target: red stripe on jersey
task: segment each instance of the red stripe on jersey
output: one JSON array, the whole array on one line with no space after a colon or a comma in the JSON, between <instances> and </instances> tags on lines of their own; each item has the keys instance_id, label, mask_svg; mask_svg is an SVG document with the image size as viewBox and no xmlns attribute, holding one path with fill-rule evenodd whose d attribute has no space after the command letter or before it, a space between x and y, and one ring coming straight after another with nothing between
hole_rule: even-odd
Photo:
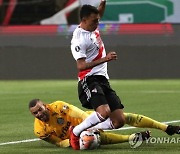
<instances>
[{"instance_id":1,"label":"red stripe on jersey","mask_svg":"<svg viewBox=\"0 0 180 154\"><path fill-rule=\"evenodd\" d=\"M95 32L96 38L100 37L100 33L96 31Z\"/></svg>"},{"instance_id":2,"label":"red stripe on jersey","mask_svg":"<svg viewBox=\"0 0 180 154\"><path fill-rule=\"evenodd\" d=\"M99 52L97 56L96 55L95 59L92 60L94 61L101 58L102 57L103 49L104 49L102 45L99 50Z\"/></svg>"},{"instance_id":3,"label":"red stripe on jersey","mask_svg":"<svg viewBox=\"0 0 180 154\"><path fill-rule=\"evenodd\" d=\"M78 76L81 81L84 77L85 77L87 73L88 73L93 69L89 69L82 71L78 73Z\"/></svg>"},{"instance_id":4,"label":"red stripe on jersey","mask_svg":"<svg viewBox=\"0 0 180 154\"><path fill-rule=\"evenodd\" d=\"M78 75L79 79L81 80L87 75L85 74L89 73L92 69L93 68L89 69L79 72ZM98 55L91 61L94 61L100 59L102 56L103 51L104 47L102 46L99 50Z\"/></svg>"}]
</instances>

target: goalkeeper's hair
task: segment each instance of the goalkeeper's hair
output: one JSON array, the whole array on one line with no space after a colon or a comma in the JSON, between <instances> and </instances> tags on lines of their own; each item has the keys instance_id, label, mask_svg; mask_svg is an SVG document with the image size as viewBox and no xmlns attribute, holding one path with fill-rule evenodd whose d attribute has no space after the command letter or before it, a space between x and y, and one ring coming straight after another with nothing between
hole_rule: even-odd
<instances>
[{"instance_id":1,"label":"goalkeeper's hair","mask_svg":"<svg viewBox=\"0 0 180 154\"><path fill-rule=\"evenodd\" d=\"M81 8L80 13L80 18L82 21L83 17L89 17L92 13L97 14L99 14L99 12L97 8L93 6L89 5L85 4L87 5L83 5Z\"/></svg>"},{"instance_id":2,"label":"goalkeeper's hair","mask_svg":"<svg viewBox=\"0 0 180 154\"><path fill-rule=\"evenodd\" d=\"M38 101L39 103L40 99L34 99L30 101L29 104L29 110L32 106L33 108L37 103Z\"/></svg>"}]
</instances>

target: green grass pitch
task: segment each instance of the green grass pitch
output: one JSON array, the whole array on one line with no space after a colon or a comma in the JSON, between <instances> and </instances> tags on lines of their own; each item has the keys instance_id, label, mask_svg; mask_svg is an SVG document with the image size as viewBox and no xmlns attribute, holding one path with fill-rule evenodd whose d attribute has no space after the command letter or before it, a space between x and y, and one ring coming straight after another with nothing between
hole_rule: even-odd
<instances>
[{"instance_id":1,"label":"green grass pitch","mask_svg":"<svg viewBox=\"0 0 180 154\"><path fill-rule=\"evenodd\" d=\"M135 149L130 148L129 143L101 146L100 149L88 151L75 151L70 148L60 148L42 141L37 141L24 143L8 144L1 145L9 142L26 140L35 138L33 131L33 118L28 109L28 101L34 98L39 98L48 103L58 100L62 100L73 104L81 108L82 108L78 100L77 93L77 81L73 80L44 80L22 81L0 81L0 82L0 153L5 154L14 154L35 153L39 154L56 153L65 153L72 154L79 153L96 153L110 154L145 153L179 153L180 149L180 139L179 139L179 143L152 143L146 144L146 143ZM113 89L115 89L117 93L120 97L125 107L124 111L142 114L162 122L169 121L180 120L180 113L179 109L180 99L180 80L111 80L110 82ZM153 137L169 137L163 132L158 130L150 129ZM127 134L137 132L145 129L135 128L137 129L121 130L116 131L116 133ZM175 135L174 138L179 138L180 136ZM179 125L180 123L173 123Z\"/></svg>"}]
</instances>

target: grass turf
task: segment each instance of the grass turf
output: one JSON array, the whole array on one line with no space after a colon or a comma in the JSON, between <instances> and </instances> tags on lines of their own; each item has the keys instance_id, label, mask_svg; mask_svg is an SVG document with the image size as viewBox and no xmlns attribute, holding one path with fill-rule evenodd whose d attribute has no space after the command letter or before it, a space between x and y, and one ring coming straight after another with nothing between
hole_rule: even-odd
<instances>
[{"instance_id":1,"label":"grass turf","mask_svg":"<svg viewBox=\"0 0 180 154\"><path fill-rule=\"evenodd\" d=\"M82 108L78 100L77 93L77 81L73 80L37 80L32 81L0 81L0 115L1 119L0 130L0 144L15 141L35 138L33 131L33 118L28 110L28 102L34 98L39 98L48 103L58 100L62 100ZM120 97L125 107L124 111L143 114L159 121L167 121L180 120L179 108L180 98L179 100L180 92L180 80L111 80L110 83ZM179 138L179 143L153 143L145 144L135 149L131 149L128 143L124 143L120 144L103 146L99 149L90 151L75 151L70 148L59 148L43 141L39 141L6 145L0 145L0 153L4 154L7 153L11 154L18 153L37 153L41 154L48 153L88 153L108 153L114 154L123 153L179 153L180 147L180 140ZM169 137L163 132L158 130L150 129L152 131L152 135L156 137ZM116 131L116 133L127 134L136 132L144 129L137 128L135 129ZM179 135L172 136L178 140ZM179 125L180 123L175 123Z\"/></svg>"}]
</instances>

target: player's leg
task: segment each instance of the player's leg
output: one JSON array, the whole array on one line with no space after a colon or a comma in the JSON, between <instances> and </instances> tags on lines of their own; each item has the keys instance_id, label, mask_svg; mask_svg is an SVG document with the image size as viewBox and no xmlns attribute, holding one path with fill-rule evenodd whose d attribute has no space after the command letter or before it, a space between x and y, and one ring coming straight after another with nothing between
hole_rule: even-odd
<instances>
[{"instance_id":1,"label":"player's leg","mask_svg":"<svg viewBox=\"0 0 180 154\"><path fill-rule=\"evenodd\" d=\"M91 127L106 120L110 115L112 110L110 109L108 100L109 101L111 101L111 97L107 99L105 92L104 94L105 89L107 91L104 87L104 84L108 83L108 81L105 77L101 76L92 76L85 78L81 81L79 81L78 86L78 91L80 102L81 102L83 107L94 109L96 112L93 113L80 124L74 128L73 133L77 136L79 136L82 131ZM123 117L123 113L118 113L121 114ZM118 116L120 120L121 116ZM117 108L115 105L115 109L113 111Z\"/></svg>"},{"instance_id":2,"label":"player's leg","mask_svg":"<svg viewBox=\"0 0 180 154\"><path fill-rule=\"evenodd\" d=\"M73 128L72 126L70 129L70 143L72 147L74 150L78 150L80 149L79 144L79 139L80 133L84 130L89 128L105 120L98 112L94 112L89 116L81 123L75 127ZM101 106L102 108L102 105Z\"/></svg>"},{"instance_id":3,"label":"player's leg","mask_svg":"<svg viewBox=\"0 0 180 154\"><path fill-rule=\"evenodd\" d=\"M167 129L167 125L159 122L143 115L131 113L124 113L126 124L136 127L145 128L152 128L159 129L165 131Z\"/></svg>"},{"instance_id":4,"label":"player's leg","mask_svg":"<svg viewBox=\"0 0 180 154\"><path fill-rule=\"evenodd\" d=\"M74 126L70 127L69 131L70 135L70 144L74 150L78 150L80 149L79 140L80 133L84 130L89 128L90 127L94 126L92 125L96 125L96 124L101 122L101 120L104 120L98 112L93 112L91 115L86 118L83 122L78 125L74 127L72 127Z\"/></svg>"},{"instance_id":5,"label":"player's leg","mask_svg":"<svg viewBox=\"0 0 180 154\"><path fill-rule=\"evenodd\" d=\"M161 130L165 132L169 135L178 134L180 134L180 127L178 126L174 126L165 124L157 121L153 119L143 115L130 113L124 113L125 119L125 123L132 126L144 128L153 128Z\"/></svg>"},{"instance_id":6,"label":"player's leg","mask_svg":"<svg viewBox=\"0 0 180 154\"><path fill-rule=\"evenodd\" d=\"M88 102L92 104L92 105L95 110L96 111L91 114L82 122L73 129L73 133L77 136L79 136L82 131L98 124L99 123L104 122L109 116L111 111L110 110L109 105L108 105L106 100L104 96L100 94L95 94L97 95L92 96L90 101Z\"/></svg>"},{"instance_id":7,"label":"player's leg","mask_svg":"<svg viewBox=\"0 0 180 154\"><path fill-rule=\"evenodd\" d=\"M123 113L123 109L115 109L117 110L112 111L110 115L110 120L113 125L115 129L123 127L125 123L125 118Z\"/></svg>"},{"instance_id":8,"label":"player's leg","mask_svg":"<svg viewBox=\"0 0 180 154\"><path fill-rule=\"evenodd\" d=\"M102 122L97 124L98 125L95 125L87 129L98 129L109 130L119 128L123 126L125 122L124 113L123 115L123 110L121 109L117 109L110 114L110 118L109 118Z\"/></svg>"},{"instance_id":9,"label":"player's leg","mask_svg":"<svg viewBox=\"0 0 180 154\"><path fill-rule=\"evenodd\" d=\"M174 126L165 124L157 121L146 116L132 113L124 113L125 119L125 124L127 124L135 127L146 128L153 128L161 130L165 132L169 135L180 134L180 126ZM112 126L112 122L109 117L107 120L91 128L92 129L100 129L107 130Z\"/></svg>"},{"instance_id":10,"label":"player's leg","mask_svg":"<svg viewBox=\"0 0 180 154\"><path fill-rule=\"evenodd\" d=\"M154 120L143 115L136 114L130 113L124 113L125 120L125 124L127 124L131 126L143 128L154 128L159 129L165 131L167 129L167 125ZM112 122L109 117L107 120L91 128L96 129L101 129L106 130L110 127L107 125L111 125Z\"/></svg>"},{"instance_id":11,"label":"player's leg","mask_svg":"<svg viewBox=\"0 0 180 154\"><path fill-rule=\"evenodd\" d=\"M73 133L77 136L79 136L82 131L91 127L106 120L102 115L103 115L102 113L107 109L105 108L110 108L106 105L102 105L98 107L98 111L96 112L94 112L91 114L82 122L73 129ZM103 112L100 112L101 111Z\"/></svg>"},{"instance_id":12,"label":"player's leg","mask_svg":"<svg viewBox=\"0 0 180 154\"><path fill-rule=\"evenodd\" d=\"M100 123L95 126L91 127L91 129L103 129L103 130L119 128L123 126L125 122L125 118L123 113L123 109L124 107L122 103L121 102L120 98L117 96L115 91L111 89L111 88L108 81L106 81L105 83L104 81L104 85L103 83L106 93L106 99L108 103L111 110L110 118L109 118L105 121Z\"/></svg>"},{"instance_id":13,"label":"player's leg","mask_svg":"<svg viewBox=\"0 0 180 154\"><path fill-rule=\"evenodd\" d=\"M79 149L79 136L82 131L91 127L106 120L109 116L111 111L104 95L103 90L98 82L94 82L96 79L91 78L91 80L86 81L86 79L84 80L79 82L78 86L79 98L83 106L87 108L93 108L96 112L93 113L80 124L70 129L70 142L73 149Z\"/></svg>"},{"instance_id":14,"label":"player's leg","mask_svg":"<svg viewBox=\"0 0 180 154\"><path fill-rule=\"evenodd\" d=\"M116 93L110 86L109 82L107 82L105 83L106 87L106 98L108 102L109 106L111 110L111 113L109 119L110 117L110 122L114 127L115 128L120 128L120 127L124 126L125 123L125 119L123 111L124 106L123 105L121 102L120 98L116 95Z\"/></svg>"},{"instance_id":15,"label":"player's leg","mask_svg":"<svg viewBox=\"0 0 180 154\"><path fill-rule=\"evenodd\" d=\"M142 140L143 141L144 141L150 138L150 132L148 131L141 132L130 134L132 135L125 135L112 133L100 131L101 143L103 145L110 144L114 144L128 142L130 140L134 140L135 138L136 137Z\"/></svg>"}]
</instances>

